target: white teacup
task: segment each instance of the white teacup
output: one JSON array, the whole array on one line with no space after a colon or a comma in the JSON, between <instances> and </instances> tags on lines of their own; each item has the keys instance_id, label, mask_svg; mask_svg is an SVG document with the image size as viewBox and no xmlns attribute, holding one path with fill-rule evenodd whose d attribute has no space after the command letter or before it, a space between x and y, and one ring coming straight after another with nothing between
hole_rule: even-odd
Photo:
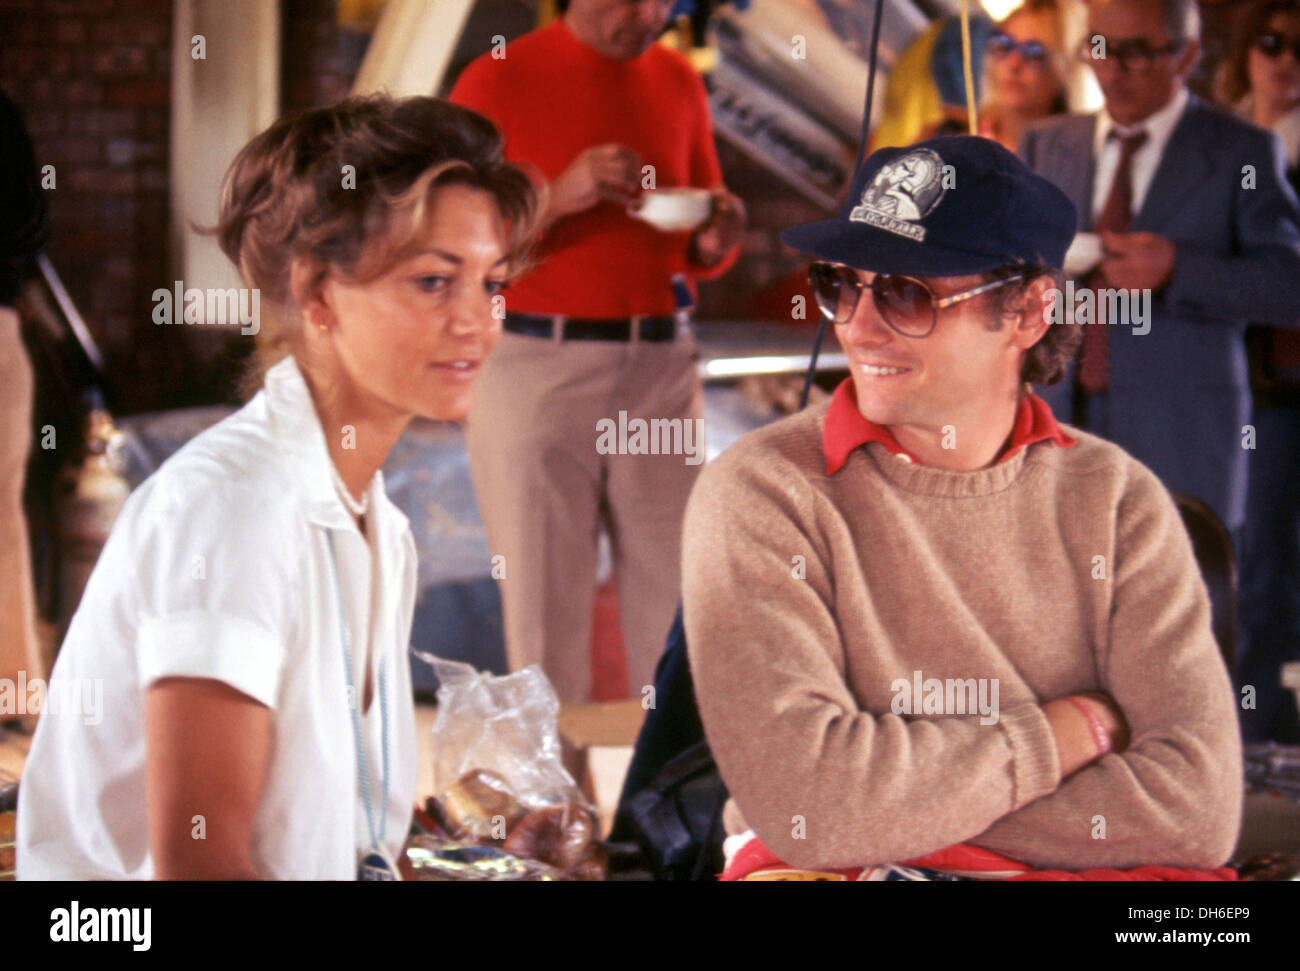
<instances>
[{"instance_id":1,"label":"white teacup","mask_svg":"<svg viewBox=\"0 0 1300 971\"><path fill-rule=\"evenodd\" d=\"M1100 263L1104 255L1100 235L1093 233L1081 232L1075 236L1065 256L1063 270L1067 276L1081 277L1088 273Z\"/></svg>"},{"instance_id":2,"label":"white teacup","mask_svg":"<svg viewBox=\"0 0 1300 971\"><path fill-rule=\"evenodd\" d=\"M628 206L629 215L641 219L663 232L676 232L693 230L708 220L711 213L711 193L704 189L685 187L652 190L645 192L638 201Z\"/></svg>"}]
</instances>

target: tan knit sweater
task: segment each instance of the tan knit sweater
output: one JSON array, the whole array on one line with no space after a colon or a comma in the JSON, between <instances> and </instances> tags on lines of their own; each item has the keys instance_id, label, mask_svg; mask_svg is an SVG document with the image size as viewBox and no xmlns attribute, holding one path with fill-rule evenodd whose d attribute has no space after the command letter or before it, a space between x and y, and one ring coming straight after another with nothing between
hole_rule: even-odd
<instances>
[{"instance_id":1,"label":"tan knit sweater","mask_svg":"<svg viewBox=\"0 0 1300 971\"><path fill-rule=\"evenodd\" d=\"M795 866L845 868L907 859L965 841L1039 867L1219 866L1227 860L1236 842L1241 814L1242 762L1233 691L1211 630L1209 601L1176 506L1154 475L1120 448L1072 427L1076 447L1039 442L992 468L958 473L906 463L875 443L857 449L837 475L827 477L821 441L824 404L749 434L705 469L691 497L684 530L684 609L691 664L705 731L735 806L772 852ZM1061 780L1054 739L1041 704L1087 690L1105 691L1120 705L1131 731L1131 746ZM895 714L901 679L912 682L921 679L998 679L999 718L991 724L978 714Z\"/></svg>"}]
</instances>

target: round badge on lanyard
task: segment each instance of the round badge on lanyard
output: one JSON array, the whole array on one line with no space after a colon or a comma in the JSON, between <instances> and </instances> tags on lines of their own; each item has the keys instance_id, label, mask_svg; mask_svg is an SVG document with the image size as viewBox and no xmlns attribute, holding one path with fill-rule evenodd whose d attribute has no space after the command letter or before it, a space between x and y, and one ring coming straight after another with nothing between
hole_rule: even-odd
<instances>
[{"instance_id":1,"label":"round badge on lanyard","mask_svg":"<svg viewBox=\"0 0 1300 971\"><path fill-rule=\"evenodd\" d=\"M398 879L395 869L389 862L385 855L378 852L370 851L362 854L360 858L357 880L362 881L394 881Z\"/></svg>"}]
</instances>

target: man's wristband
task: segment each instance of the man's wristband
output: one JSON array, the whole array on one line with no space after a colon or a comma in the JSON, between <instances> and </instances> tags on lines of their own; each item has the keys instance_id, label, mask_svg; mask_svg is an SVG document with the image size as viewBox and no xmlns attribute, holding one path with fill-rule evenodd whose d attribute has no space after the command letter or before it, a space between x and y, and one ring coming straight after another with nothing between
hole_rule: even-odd
<instances>
[{"instance_id":1,"label":"man's wristband","mask_svg":"<svg viewBox=\"0 0 1300 971\"><path fill-rule=\"evenodd\" d=\"M1098 758L1113 751L1113 743L1109 733L1094 710L1083 700L1076 696L1067 696L1067 700L1074 704L1083 714L1088 724L1091 735L1098 750Z\"/></svg>"}]
</instances>

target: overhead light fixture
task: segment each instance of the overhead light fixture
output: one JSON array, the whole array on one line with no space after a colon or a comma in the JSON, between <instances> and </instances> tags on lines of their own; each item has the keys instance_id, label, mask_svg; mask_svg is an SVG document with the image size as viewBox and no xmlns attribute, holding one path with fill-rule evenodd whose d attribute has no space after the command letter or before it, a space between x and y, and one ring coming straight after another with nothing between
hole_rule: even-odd
<instances>
[{"instance_id":1,"label":"overhead light fixture","mask_svg":"<svg viewBox=\"0 0 1300 971\"><path fill-rule=\"evenodd\" d=\"M1009 14L1022 4L1023 0L981 0L982 5L990 17L996 22L1000 22Z\"/></svg>"}]
</instances>

